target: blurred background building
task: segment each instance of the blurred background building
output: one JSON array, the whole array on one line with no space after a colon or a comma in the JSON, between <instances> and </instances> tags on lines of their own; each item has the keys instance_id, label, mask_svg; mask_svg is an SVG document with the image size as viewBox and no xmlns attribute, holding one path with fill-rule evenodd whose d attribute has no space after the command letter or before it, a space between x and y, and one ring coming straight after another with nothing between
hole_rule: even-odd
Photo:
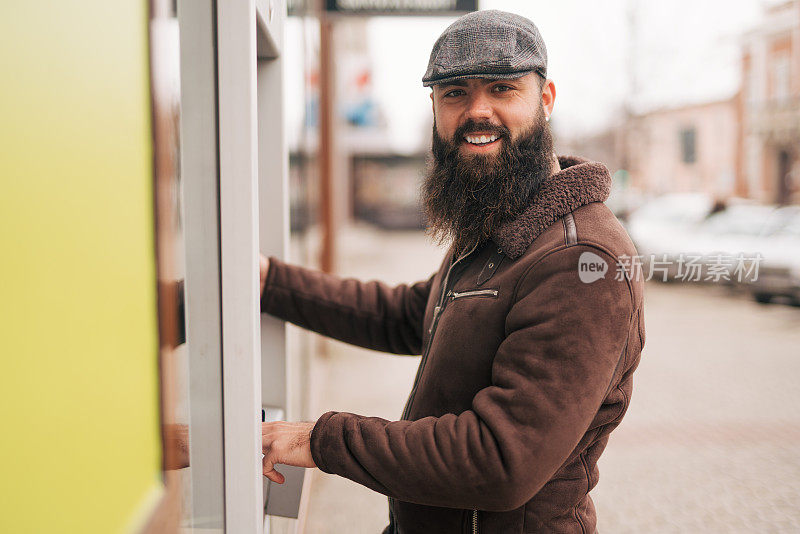
<instances>
[{"instance_id":1,"label":"blurred background building","mask_svg":"<svg viewBox=\"0 0 800 534\"><path fill-rule=\"evenodd\" d=\"M768 7L763 21L742 36L742 70L738 112L739 141L738 146L740 192L762 201L783 204L800 203L800 67L800 1L791 1Z\"/></svg>"},{"instance_id":2,"label":"blurred background building","mask_svg":"<svg viewBox=\"0 0 800 534\"><path fill-rule=\"evenodd\" d=\"M627 152L632 185L652 194L661 194L671 192L703 192L721 198L727 198L735 195L736 150L738 129L735 98L712 102L707 102L668 109L659 109L631 117L625 127L628 134Z\"/></svg>"}]
</instances>

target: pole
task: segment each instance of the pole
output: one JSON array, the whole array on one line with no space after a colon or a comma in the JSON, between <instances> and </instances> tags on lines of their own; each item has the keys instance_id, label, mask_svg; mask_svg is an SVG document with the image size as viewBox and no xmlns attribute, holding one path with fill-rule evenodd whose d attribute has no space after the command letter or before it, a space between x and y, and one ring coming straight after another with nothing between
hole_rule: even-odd
<instances>
[{"instance_id":1,"label":"pole","mask_svg":"<svg viewBox=\"0 0 800 534\"><path fill-rule=\"evenodd\" d=\"M335 250L333 204L333 186L332 181L333 167L332 138L334 118L333 109L333 91L334 77L332 61L333 37L333 25L331 20L326 14L324 6L321 1L319 14L320 26L320 70L319 89L320 93L319 120L319 144L320 186L319 205L322 230L322 239L320 255L320 269L324 272L332 272L334 267Z\"/></svg>"}]
</instances>

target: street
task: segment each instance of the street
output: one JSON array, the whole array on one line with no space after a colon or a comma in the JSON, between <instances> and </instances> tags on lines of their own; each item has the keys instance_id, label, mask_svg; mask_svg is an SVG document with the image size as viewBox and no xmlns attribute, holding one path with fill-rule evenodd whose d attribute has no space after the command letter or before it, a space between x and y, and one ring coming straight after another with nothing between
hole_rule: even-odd
<instances>
[{"instance_id":1,"label":"street","mask_svg":"<svg viewBox=\"0 0 800 534\"><path fill-rule=\"evenodd\" d=\"M591 494L597 508L599 533L673 533L800 532L800 384L800 309L784 305L761 305L721 287L647 282L645 298L646 341L628 414L613 434L599 465L601 480ZM316 394L312 408L315 416L332 409L397 420L412 384L419 358L387 355L327 340L327 355L312 357L312 379ZM378 279L391 283L412 282L426 277L437 268L444 253L419 232L383 232L361 225L344 230L339 239L340 274L365 280ZM388 521L386 498L347 480L314 470L305 532L316 533L379 533ZM317 348L319 339L309 345Z\"/></svg>"}]
</instances>

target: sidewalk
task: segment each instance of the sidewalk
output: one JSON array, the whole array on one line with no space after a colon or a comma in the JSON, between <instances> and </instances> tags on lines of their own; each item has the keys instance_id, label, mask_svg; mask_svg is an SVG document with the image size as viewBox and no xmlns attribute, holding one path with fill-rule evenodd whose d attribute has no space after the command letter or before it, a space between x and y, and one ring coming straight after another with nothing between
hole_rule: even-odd
<instances>
[{"instance_id":1,"label":"sidewalk","mask_svg":"<svg viewBox=\"0 0 800 534\"><path fill-rule=\"evenodd\" d=\"M315 335L311 347L326 346L327 356L312 355L312 382L316 388L312 411L316 417L329 410L345 411L395 420L399 419L417 369L420 357L395 355L363 349ZM391 284L410 283L425 279L437 270L444 256L444 249L437 247L419 231L382 232L370 226L350 226L339 235L339 274L366 280L377 279ZM309 534L340 533L380 533L388 523L388 506L386 497L341 477L329 475L313 469L309 510L306 519L305 532Z\"/></svg>"}]
</instances>

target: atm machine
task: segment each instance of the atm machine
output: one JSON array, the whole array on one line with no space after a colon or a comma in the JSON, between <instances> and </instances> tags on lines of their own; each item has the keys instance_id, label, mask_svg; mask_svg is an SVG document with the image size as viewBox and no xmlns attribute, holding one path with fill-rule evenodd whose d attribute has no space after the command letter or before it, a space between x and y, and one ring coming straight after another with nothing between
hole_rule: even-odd
<instances>
[{"instance_id":1,"label":"atm machine","mask_svg":"<svg viewBox=\"0 0 800 534\"><path fill-rule=\"evenodd\" d=\"M186 410L189 428L191 474L184 505L187 509L183 527L189 532L253 533L296 532L305 469L281 466L287 482L279 486L261 475L261 420L298 419L300 415L290 401L291 386L284 322L259 313L258 252L286 258L289 234L288 155L284 137L282 31L286 15L285 0L177 0L180 52L180 149L185 271L185 320L188 376Z\"/></svg>"}]
</instances>

